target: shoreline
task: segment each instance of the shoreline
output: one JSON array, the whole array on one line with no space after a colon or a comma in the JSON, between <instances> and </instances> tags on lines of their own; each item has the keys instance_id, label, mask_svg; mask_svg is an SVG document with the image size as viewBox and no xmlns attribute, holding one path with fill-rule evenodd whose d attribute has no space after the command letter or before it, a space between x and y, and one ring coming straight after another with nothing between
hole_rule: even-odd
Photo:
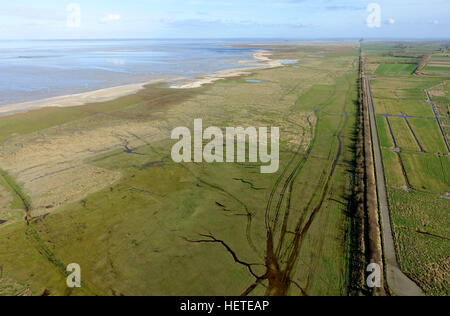
<instances>
[{"instance_id":1,"label":"shoreline","mask_svg":"<svg viewBox=\"0 0 450 316\"><path fill-rule=\"evenodd\" d=\"M125 85L107 88L81 93L75 94L71 94L49 98L35 101L31 101L22 103L10 104L0 108L0 117L21 113L25 113L29 111L49 107L68 107L79 106L91 103L95 103L111 101L121 97L137 93L147 85L157 83L164 82L168 79L156 79L148 82Z\"/></svg>"},{"instance_id":2,"label":"shoreline","mask_svg":"<svg viewBox=\"0 0 450 316\"><path fill-rule=\"evenodd\" d=\"M171 88L178 89L185 89L198 88L206 84L209 84L222 79L250 74L254 70L269 69L284 66L283 62L298 62L298 60L280 60L272 59L268 56L273 56L272 52L265 50L257 50L252 56L254 60L252 61L240 61L243 65L247 64L248 67L244 68L240 68L228 69L214 72L214 73L201 76L197 78L172 85Z\"/></svg>"},{"instance_id":3,"label":"shoreline","mask_svg":"<svg viewBox=\"0 0 450 316\"><path fill-rule=\"evenodd\" d=\"M67 107L81 106L91 103L95 103L111 101L129 95L136 94L148 85L158 83L163 83L178 82L171 85L170 88L177 89L185 89L198 88L206 84L212 83L216 81L232 77L247 75L254 70L275 68L284 66L281 60L274 60L269 57L272 53L266 50L260 50L255 52L252 56L254 60L244 60L239 62L244 66L247 65L247 68L236 68L217 71L211 74L206 74L193 79L188 79L181 77L169 79L165 78L157 79L146 82L119 86L96 90L82 93L59 96L40 100L6 105L0 108L0 117L29 112L30 111L50 107L58 107L62 108Z\"/></svg>"}]
</instances>

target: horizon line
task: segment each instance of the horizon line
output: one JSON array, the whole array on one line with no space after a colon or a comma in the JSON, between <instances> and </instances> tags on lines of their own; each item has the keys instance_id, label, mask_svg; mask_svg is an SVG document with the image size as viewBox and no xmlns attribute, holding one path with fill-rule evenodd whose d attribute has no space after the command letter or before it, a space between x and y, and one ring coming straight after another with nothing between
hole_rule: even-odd
<instances>
[{"instance_id":1,"label":"horizon line","mask_svg":"<svg viewBox=\"0 0 450 316\"><path fill-rule=\"evenodd\" d=\"M268 40L291 41L358 41L362 40L367 41L450 41L450 37L446 38L440 37L431 37L427 38L417 37L418 38L410 37L372 37L357 36L353 37L328 37L306 38L282 37L197 37L165 37L143 38L138 37L114 38L41 38L32 39L28 38L16 39L0 39L0 41L91 41L100 40L104 41L111 40L153 40L256 40Z\"/></svg>"}]
</instances>

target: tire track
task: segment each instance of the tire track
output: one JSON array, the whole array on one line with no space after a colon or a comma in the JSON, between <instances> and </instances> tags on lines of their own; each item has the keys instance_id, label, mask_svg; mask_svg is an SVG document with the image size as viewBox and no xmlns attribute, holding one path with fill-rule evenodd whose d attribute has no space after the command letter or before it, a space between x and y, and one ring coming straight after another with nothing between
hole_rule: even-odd
<instances>
[{"instance_id":1,"label":"tire track","mask_svg":"<svg viewBox=\"0 0 450 316\"><path fill-rule=\"evenodd\" d=\"M341 138L347 123L348 118L348 114L344 113L344 118L339 125L338 132L335 136L338 141L338 148L336 156L332 164L330 173L326 181L320 202L313 211L304 229L300 232L306 213L306 208L299 219L295 233L295 237L289 248L293 248L284 269L280 266L281 262L279 255L284 244L279 244L275 252L274 249L273 231L276 231L276 226L270 227L267 233L268 238L267 242L266 263L268 270L267 274L269 282L269 287L267 291L267 295L286 295L292 282L292 272L298 258L300 242L308 231L316 215L320 210L325 199L328 194L330 182L333 176L339 161L342 151L343 146ZM284 187L289 188L289 195L293 192L293 184L299 168L295 168L286 181ZM308 150L307 158L311 152L316 139L319 120L317 117L316 132ZM289 217L290 195L287 202L288 208L286 212L283 227L287 227L287 222ZM338 86L334 85L335 89L329 100L322 105L328 104L335 94ZM283 200L285 193L283 190L279 200ZM315 198L315 194L311 199L307 209ZM284 241L284 236L280 241ZM300 163L295 167L299 167ZM282 204L279 202L277 206ZM322 181L319 181L319 186Z\"/></svg>"},{"instance_id":2,"label":"tire track","mask_svg":"<svg viewBox=\"0 0 450 316\"><path fill-rule=\"evenodd\" d=\"M324 187L322 191L321 197L318 203L313 210L302 230L302 224L299 220L295 232L295 237L292 243L293 246L288 260L286 264L285 272L286 278L290 278L300 251L303 239L308 232L316 216L321 209L324 202L329 193L330 184L341 156L343 146L341 138L344 130L346 126L348 119L348 115L345 111L345 118L343 123L336 137L339 143L338 150L332 164L331 169L325 181Z\"/></svg>"},{"instance_id":3,"label":"tire track","mask_svg":"<svg viewBox=\"0 0 450 316\"><path fill-rule=\"evenodd\" d=\"M305 155L302 158L296 165L285 182L278 201L275 211L275 218L273 222L273 229L270 225L270 215L272 200L274 196L273 192L277 190L279 183L286 173L287 169L286 168L273 190L269 199L266 210L266 223L268 234L272 240L270 242L273 248L274 243L273 238L278 225L278 219L281 207L287 190L289 189L288 198L286 203L287 205L282 226L282 232L280 236L280 241L276 251L279 254L286 235L287 223L289 219L290 211L290 203L293 190L293 185L298 174L305 162L309 159L317 134L317 128L320 119L316 116L316 123L315 132L310 120L308 118L308 124L309 124L311 133L313 137ZM325 105L331 102L337 91L337 86L334 84L334 88L328 99L319 106L320 110ZM329 77L334 77L334 74L328 72ZM292 162L292 159L291 162L287 168L289 168ZM320 111L316 109L316 114ZM298 99L296 103L297 106ZM294 155L293 159L295 159Z\"/></svg>"}]
</instances>

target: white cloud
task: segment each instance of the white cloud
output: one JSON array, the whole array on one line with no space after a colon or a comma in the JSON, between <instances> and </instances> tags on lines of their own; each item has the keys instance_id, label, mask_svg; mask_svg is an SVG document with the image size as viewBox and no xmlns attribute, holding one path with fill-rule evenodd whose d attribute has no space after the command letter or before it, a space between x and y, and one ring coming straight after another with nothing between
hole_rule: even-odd
<instances>
[{"instance_id":1,"label":"white cloud","mask_svg":"<svg viewBox=\"0 0 450 316\"><path fill-rule=\"evenodd\" d=\"M108 14L99 21L102 23L107 23L115 21L119 21L121 19L121 15L119 14Z\"/></svg>"},{"instance_id":2,"label":"white cloud","mask_svg":"<svg viewBox=\"0 0 450 316\"><path fill-rule=\"evenodd\" d=\"M438 25L439 24L439 20L435 20L434 19L433 24Z\"/></svg>"},{"instance_id":3,"label":"white cloud","mask_svg":"<svg viewBox=\"0 0 450 316\"><path fill-rule=\"evenodd\" d=\"M396 23L395 19L391 18L388 20L388 23L392 25Z\"/></svg>"}]
</instances>

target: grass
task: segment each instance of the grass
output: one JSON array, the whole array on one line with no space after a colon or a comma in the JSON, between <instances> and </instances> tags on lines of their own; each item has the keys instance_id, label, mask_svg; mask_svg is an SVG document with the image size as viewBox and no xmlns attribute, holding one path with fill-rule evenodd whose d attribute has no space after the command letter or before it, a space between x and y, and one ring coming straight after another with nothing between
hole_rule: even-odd
<instances>
[{"instance_id":1,"label":"grass","mask_svg":"<svg viewBox=\"0 0 450 316\"><path fill-rule=\"evenodd\" d=\"M377 128L379 136L380 145L385 148L390 148L394 147L394 145L390 131L387 123L385 117L379 116L376 117L377 123Z\"/></svg>"},{"instance_id":2,"label":"grass","mask_svg":"<svg viewBox=\"0 0 450 316\"><path fill-rule=\"evenodd\" d=\"M394 87L390 89L383 87L381 88L372 88L376 93L377 97L381 99L387 99L393 101L398 101L403 100L411 102L412 101L420 101L426 98L425 92L419 89L415 88L406 88ZM379 82L375 83L375 87L379 87Z\"/></svg>"},{"instance_id":3,"label":"grass","mask_svg":"<svg viewBox=\"0 0 450 316\"><path fill-rule=\"evenodd\" d=\"M427 294L439 296L446 296L450 295L450 268L448 260L450 253L450 230L448 225L441 225L450 221L449 213L450 203L449 199L438 198L433 194L429 194L417 192L407 192L402 190L390 189L389 193L397 248L400 254L402 271L404 271L424 289ZM433 234L428 235L423 233Z\"/></svg>"},{"instance_id":4,"label":"grass","mask_svg":"<svg viewBox=\"0 0 450 316\"><path fill-rule=\"evenodd\" d=\"M318 105L327 102L332 97L334 92L332 88L328 85L315 85L306 92L300 95L299 96L293 109L296 110L302 110L306 108L313 111L317 110Z\"/></svg>"},{"instance_id":5,"label":"grass","mask_svg":"<svg viewBox=\"0 0 450 316\"><path fill-rule=\"evenodd\" d=\"M411 132L403 118L391 117L389 120L395 138L398 146L403 150L416 152L420 150Z\"/></svg>"},{"instance_id":6,"label":"grass","mask_svg":"<svg viewBox=\"0 0 450 316\"><path fill-rule=\"evenodd\" d=\"M0 171L0 223L6 224L4 223L10 224L15 222L22 221L25 216L26 212L23 201L20 198L18 194L14 191L20 188L17 186L11 187L10 183L13 183L12 179L8 176L5 177L1 175L7 173Z\"/></svg>"},{"instance_id":7,"label":"grass","mask_svg":"<svg viewBox=\"0 0 450 316\"><path fill-rule=\"evenodd\" d=\"M450 168L450 157L439 157L432 155L405 153L401 154L407 174L412 186L418 190L438 194L444 194L450 191L450 175L448 171Z\"/></svg>"},{"instance_id":8,"label":"grass","mask_svg":"<svg viewBox=\"0 0 450 316\"><path fill-rule=\"evenodd\" d=\"M450 58L446 56L442 55L435 54L431 57L430 61L433 62L450 62Z\"/></svg>"},{"instance_id":9,"label":"grass","mask_svg":"<svg viewBox=\"0 0 450 316\"><path fill-rule=\"evenodd\" d=\"M428 66L427 66L423 69L426 71L430 73L441 75L449 76L450 74L450 67L429 66Z\"/></svg>"},{"instance_id":10,"label":"grass","mask_svg":"<svg viewBox=\"0 0 450 316\"><path fill-rule=\"evenodd\" d=\"M408 76L401 74L403 65L394 66L386 65L395 62L388 52L399 51L402 47L409 46L408 50L401 51L402 58L409 56L421 56L432 53L431 61L443 61L443 56L436 56L436 51L445 51L447 43L429 42L389 42L363 43L363 49L371 72L374 65L378 65L376 79L372 80L371 85L376 114L408 115L408 121L425 153L419 153L419 148L403 118L389 118L397 141L402 150L400 154L411 187L408 191L404 189L406 183L397 154L385 149L383 151L383 160L388 187L389 201L397 251L401 269L423 289L427 295L449 295L450 283L450 274L449 221L450 200L444 197L450 190L450 157L437 154L448 154L431 108L427 102L424 90L431 91L442 122L448 122L447 107L449 100L449 76L445 69L432 69L425 67L423 71L425 75ZM377 117L378 130L382 147L390 147L389 138L383 118ZM448 128L444 126L444 130L448 132Z\"/></svg>"},{"instance_id":11,"label":"grass","mask_svg":"<svg viewBox=\"0 0 450 316\"><path fill-rule=\"evenodd\" d=\"M375 74L396 75L411 75L417 67L417 64L380 64L375 72Z\"/></svg>"},{"instance_id":12,"label":"grass","mask_svg":"<svg viewBox=\"0 0 450 316\"><path fill-rule=\"evenodd\" d=\"M242 261L255 263L254 272L263 276L267 245L266 208L272 221L275 241L279 248L278 259L280 265L286 265L294 235L281 233L284 220L288 231L294 231L299 222L304 227L304 219L313 219L295 258L292 278L310 295L346 295L348 288L349 251L348 246L349 222L347 197L352 193L352 175L346 163L353 160L352 150L355 109L357 51L352 46L330 51L324 58L304 60L300 69L289 67L255 71L254 76L261 80L260 84L247 84L238 79L223 80L199 89L185 91L152 87L139 93L134 101L119 100L113 110L107 102L103 106L108 115L73 118L70 113L76 109L61 109L62 123L55 123L61 130L56 137L64 137L64 131L84 132L88 142L90 133L112 125L115 132L128 141L134 153L126 152L115 144L105 144L83 162L108 171L121 172L119 180L74 202L69 203L34 223L34 234L27 234L23 222L0 228L0 251L5 269L13 279L30 285L33 295L48 289L53 295L75 295L97 293L115 295L239 295L256 280L246 267L235 262L232 255L221 244L188 242L203 238L198 234L212 234L226 243ZM178 126L191 126L194 118L203 117L205 126L278 126L282 129L280 171L273 175L260 175L258 164L174 164L169 156L174 141L169 139L171 129ZM70 262L80 263L88 288L79 292L67 293L61 267ZM26 142L33 137L24 134L37 131L51 138L55 130L38 124L12 137L13 123L3 137ZM267 280L251 294L266 295ZM300 295L297 286L290 286L287 295ZM303 49L285 55L302 57ZM35 120L36 110L24 121ZM141 130L133 125L136 121L146 127ZM72 133L64 139L71 142ZM273 196L273 204L267 206Z\"/></svg>"},{"instance_id":13,"label":"grass","mask_svg":"<svg viewBox=\"0 0 450 316\"><path fill-rule=\"evenodd\" d=\"M5 275L0 275L0 297L22 296L30 296L32 292L28 289L26 285L16 282Z\"/></svg>"},{"instance_id":14,"label":"grass","mask_svg":"<svg viewBox=\"0 0 450 316\"><path fill-rule=\"evenodd\" d=\"M29 208L31 204L28 198L22 189L10 175L4 170L0 169L0 185L8 191L12 197L12 203L8 206L12 209L20 209L25 211Z\"/></svg>"},{"instance_id":15,"label":"grass","mask_svg":"<svg viewBox=\"0 0 450 316\"><path fill-rule=\"evenodd\" d=\"M377 114L400 115L405 114L409 116L426 117L433 117L433 113L431 108L428 103L424 99L420 100L412 99L400 100L379 98L376 90L374 93L374 102L375 110Z\"/></svg>"},{"instance_id":16,"label":"grass","mask_svg":"<svg viewBox=\"0 0 450 316\"><path fill-rule=\"evenodd\" d=\"M397 188L401 188L406 187L406 183L399 160L397 154L389 150L382 150L383 161L385 168L385 174L388 186Z\"/></svg>"},{"instance_id":17,"label":"grass","mask_svg":"<svg viewBox=\"0 0 450 316\"><path fill-rule=\"evenodd\" d=\"M0 141L2 141L17 136L46 129L55 126L89 117L101 113L105 113L129 107L130 106L142 101L141 97L136 95L132 95L109 102L99 103L75 107L61 108L44 108L39 110L35 110L24 113L20 113L12 116L0 117L0 124L2 127L0 133Z\"/></svg>"},{"instance_id":18,"label":"grass","mask_svg":"<svg viewBox=\"0 0 450 316\"><path fill-rule=\"evenodd\" d=\"M425 152L436 154L437 153L443 154L447 154L447 149L438 125L435 120L424 119L410 118L408 120L418 139Z\"/></svg>"},{"instance_id":19,"label":"grass","mask_svg":"<svg viewBox=\"0 0 450 316\"><path fill-rule=\"evenodd\" d=\"M405 77L397 76L388 76L378 75L377 78L381 80L373 80L371 87L373 94L375 94L376 98L385 99L389 99L389 102L400 101L407 104L410 103L412 106L411 110L414 110L414 107L417 107L417 110L424 110L423 106L418 105L427 101L426 95L424 91L426 89L430 89L442 83L443 79L438 77L418 76ZM411 113L405 113L409 115L414 115Z\"/></svg>"}]
</instances>

